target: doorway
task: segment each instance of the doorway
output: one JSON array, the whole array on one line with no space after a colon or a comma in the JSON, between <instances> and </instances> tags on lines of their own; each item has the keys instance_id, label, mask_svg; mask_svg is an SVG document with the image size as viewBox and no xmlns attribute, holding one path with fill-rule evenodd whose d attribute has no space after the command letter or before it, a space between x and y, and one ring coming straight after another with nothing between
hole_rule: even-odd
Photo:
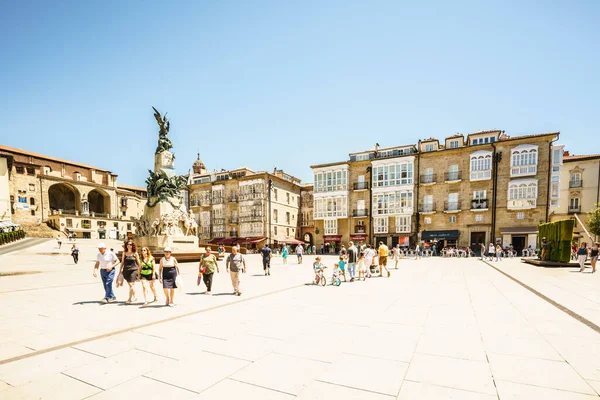
<instances>
[{"instance_id":1,"label":"doorway","mask_svg":"<svg viewBox=\"0 0 600 400\"><path fill-rule=\"evenodd\" d=\"M513 234L512 238L512 242L513 250L516 251L517 255L521 255L522 254L522 250L526 247L526 243L527 237L525 236L514 236Z\"/></svg>"},{"instance_id":2,"label":"doorway","mask_svg":"<svg viewBox=\"0 0 600 400\"><path fill-rule=\"evenodd\" d=\"M471 232L471 242L470 240L471 245L471 249L477 256L481 256L481 244L487 245L486 244L486 233L484 232Z\"/></svg>"}]
</instances>

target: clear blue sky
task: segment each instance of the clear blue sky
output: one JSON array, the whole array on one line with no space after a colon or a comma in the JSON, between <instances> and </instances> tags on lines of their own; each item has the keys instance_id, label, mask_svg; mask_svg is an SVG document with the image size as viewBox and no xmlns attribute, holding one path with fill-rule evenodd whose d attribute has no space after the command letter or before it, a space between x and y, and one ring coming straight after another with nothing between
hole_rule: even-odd
<instances>
[{"instance_id":1,"label":"clear blue sky","mask_svg":"<svg viewBox=\"0 0 600 400\"><path fill-rule=\"evenodd\" d=\"M243 164L258 171L279 168L311 182L310 164L345 160L349 152L365 150L378 142L383 147L416 142L420 138L439 137L485 129L502 129L511 135L561 130L561 141L574 153L600 152L597 133L600 125L600 1L514 1L236 1L0 1L0 116L2 127L0 143L111 169L119 175L119 182L143 186L157 142L157 126L150 106L169 113L177 170L185 174L196 157L197 148L209 169L235 168Z\"/></svg>"}]
</instances>

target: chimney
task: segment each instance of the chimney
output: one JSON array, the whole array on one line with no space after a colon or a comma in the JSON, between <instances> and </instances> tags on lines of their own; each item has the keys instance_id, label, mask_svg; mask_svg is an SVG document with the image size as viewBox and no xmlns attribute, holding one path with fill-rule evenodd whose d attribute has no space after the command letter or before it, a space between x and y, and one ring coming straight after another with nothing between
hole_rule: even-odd
<instances>
[{"instance_id":1,"label":"chimney","mask_svg":"<svg viewBox=\"0 0 600 400\"><path fill-rule=\"evenodd\" d=\"M570 155L569 151L565 150L563 153L563 156L566 157L570 156Z\"/></svg>"}]
</instances>

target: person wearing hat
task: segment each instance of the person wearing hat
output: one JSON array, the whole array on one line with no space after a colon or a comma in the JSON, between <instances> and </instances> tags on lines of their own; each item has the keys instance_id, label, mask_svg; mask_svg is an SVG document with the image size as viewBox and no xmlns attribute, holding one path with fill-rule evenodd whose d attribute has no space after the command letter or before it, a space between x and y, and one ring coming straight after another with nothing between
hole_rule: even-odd
<instances>
[{"instance_id":1,"label":"person wearing hat","mask_svg":"<svg viewBox=\"0 0 600 400\"><path fill-rule=\"evenodd\" d=\"M170 247L165 247L164 251L164 257L161 257L159 269L159 279L162 283L166 300L165 305L170 306L174 306L174 299L175 289L177 288L176 279L179 273L178 262L171 254L172 252Z\"/></svg>"},{"instance_id":2,"label":"person wearing hat","mask_svg":"<svg viewBox=\"0 0 600 400\"><path fill-rule=\"evenodd\" d=\"M97 270L100 269L100 274L105 291L105 295L101 302L106 303L116 301L112 286L115 275L116 268L120 263L116 255L112 252L106 250L106 245L103 243L99 243L97 247L99 251L92 276L97 277Z\"/></svg>"}]
</instances>

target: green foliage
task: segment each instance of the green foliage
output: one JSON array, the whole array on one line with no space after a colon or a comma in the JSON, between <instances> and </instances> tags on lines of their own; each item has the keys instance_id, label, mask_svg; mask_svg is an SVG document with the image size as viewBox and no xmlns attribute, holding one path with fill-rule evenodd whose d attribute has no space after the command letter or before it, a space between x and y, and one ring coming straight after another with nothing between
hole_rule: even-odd
<instances>
[{"instance_id":1,"label":"green foliage","mask_svg":"<svg viewBox=\"0 0 600 400\"><path fill-rule=\"evenodd\" d=\"M571 219L567 219L539 225L538 246L541 250L542 240L545 236L547 245L547 254L545 259L549 261L566 262L570 262L571 252L571 244L573 237L573 230L575 221Z\"/></svg>"},{"instance_id":2,"label":"green foliage","mask_svg":"<svg viewBox=\"0 0 600 400\"><path fill-rule=\"evenodd\" d=\"M6 244L23 238L26 236L25 232L22 230L18 230L16 231L0 232L0 245Z\"/></svg>"},{"instance_id":3,"label":"green foliage","mask_svg":"<svg viewBox=\"0 0 600 400\"><path fill-rule=\"evenodd\" d=\"M591 233L599 237L600 233L600 203L598 204L597 204L594 210L593 210L589 213L588 228Z\"/></svg>"}]
</instances>

